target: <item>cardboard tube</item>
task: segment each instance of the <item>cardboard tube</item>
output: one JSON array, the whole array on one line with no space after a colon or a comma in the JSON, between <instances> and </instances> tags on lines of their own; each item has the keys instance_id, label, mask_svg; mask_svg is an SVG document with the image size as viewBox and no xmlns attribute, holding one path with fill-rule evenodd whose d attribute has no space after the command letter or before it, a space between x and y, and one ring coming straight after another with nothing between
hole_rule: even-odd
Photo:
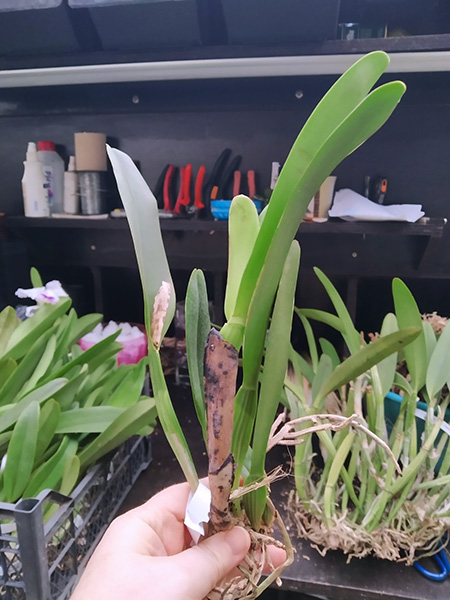
<instances>
[{"instance_id":1,"label":"cardboard tube","mask_svg":"<svg viewBox=\"0 0 450 600\"><path fill-rule=\"evenodd\" d=\"M74 134L75 140L76 171L107 171L106 139L106 135L102 133L79 132Z\"/></svg>"}]
</instances>

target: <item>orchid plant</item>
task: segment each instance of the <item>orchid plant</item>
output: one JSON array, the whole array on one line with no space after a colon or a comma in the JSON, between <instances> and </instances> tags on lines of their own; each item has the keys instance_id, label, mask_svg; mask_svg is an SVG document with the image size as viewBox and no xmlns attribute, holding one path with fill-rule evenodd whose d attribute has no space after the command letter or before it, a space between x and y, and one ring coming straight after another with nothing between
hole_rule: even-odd
<instances>
[{"instance_id":1,"label":"orchid plant","mask_svg":"<svg viewBox=\"0 0 450 600\"><path fill-rule=\"evenodd\" d=\"M319 433L320 451L314 453L311 433L302 436L304 443L296 449L294 468L297 498L291 497L290 508L292 519L300 535L311 540L325 552L329 549L340 548L350 556L360 557L373 553L379 557L413 564L419 555L436 553L441 548L440 539L450 526L450 506L448 500L450 485L450 428L444 420L449 401L450 345L450 324L446 324L437 337L429 321L422 319L416 301L407 286L399 279L393 279L392 290L395 312L385 315L377 341L368 344L355 326L338 292L324 273L316 268L316 273L328 295L336 312L330 313L315 309L296 309L305 329L309 345L310 362L291 349L291 370L286 382L286 398L296 435L323 411L327 402L331 402L336 418L355 418L368 434L382 441L383 445L370 444L361 430L351 433L323 431ZM400 328L415 328L418 334L410 344L361 372L349 373L348 384L321 394L317 392L328 373L337 372L398 332ZM351 357L341 363L337 352L326 339L316 341L310 321L319 321L339 331ZM389 433L387 426L386 412L394 390L401 393L399 413ZM418 397L426 403L426 411L417 408ZM422 434L418 435L418 419L423 421Z\"/></svg>"},{"instance_id":2,"label":"orchid plant","mask_svg":"<svg viewBox=\"0 0 450 600\"><path fill-rule=\"evenodd\" d=\"M283 167L267 208L259 218L252 200L244 196L233 198L229 219L229 257L225 304L226 323L219 331L211 329L205 280L202 271L193 271L188 287L185 307L188 362L193 399L208 450L211 497L207 535L241 522L253 532L253 551L237 579L212 593L211 598L255 598L276 579L293 558L286 531L269 498L269 478L265 472L265 459L272 427L283 390L290 349L290 336L301 249L294 239L310 200L325 179L346 156L355 150L386 122L405 91L404 83L392 81L370 91L388 65L388 55L376 51L357 61L333 86L318 105L296 139ZM189 448L174 410L162 370L159 352L162 336L173 318L175 295L161 236L156 200L130 158L121 151L107 147L133 237L143 288L150 374L160 422L193 492L197 491L199 481ZM414 339L419 333L416 328L407 328L372 346L371 350L342 370L323 379L320 393L324 395L348 382L348 376L358 375ZM288 551L286 563L259 584L266 545L277 542L269 535L274 519L281 530ZM242 369L242 384L237 388L239 362Z\"/></svg>"},{"instance_id":3,"label":"orchid plant","mask_svg":"<svg viewBox=\"0 0 450 600\"><path fill-rule=\"evenodd\" d=\"M138 364L117 366L117 356L123 347L116 340L120 331L115 332L83 352L77 342L103 319L101 314L89 314L79 318L71 306L71 300L58 282L51 282L44 286L37 270L31 269L33 289L17 291L19 296L32 298L38 302L29 318L21 322L12 307L5 308L0 315L0 501L13 503L23 497L33 497L45 489L54 489L66 495L70 493L88 468L135 434L150 434L155 423L156 413L154 400L142 394L145 375L145 365L142 361Z\"/></svg>"}]
</instances>

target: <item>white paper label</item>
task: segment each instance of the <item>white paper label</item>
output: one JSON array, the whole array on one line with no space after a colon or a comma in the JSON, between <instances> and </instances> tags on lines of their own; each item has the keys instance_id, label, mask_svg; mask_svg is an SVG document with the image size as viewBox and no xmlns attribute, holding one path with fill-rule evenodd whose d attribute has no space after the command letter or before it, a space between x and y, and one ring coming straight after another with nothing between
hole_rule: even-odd
<instances>
[{"instance_id":1,"label":"white paper label","mask_svg":"<svg viewBox=\"0 0 450 600\"><path fill-rule=\"evenodd\" d=\"M188 527L189 530L194 543L197 543L200 537L205 534L204 527L204 523L208 523L211 501L211 491L203 484L200 482L194 494L191 493L189 499L186 509L184 524Z\"/></svg>"}]
</instances>

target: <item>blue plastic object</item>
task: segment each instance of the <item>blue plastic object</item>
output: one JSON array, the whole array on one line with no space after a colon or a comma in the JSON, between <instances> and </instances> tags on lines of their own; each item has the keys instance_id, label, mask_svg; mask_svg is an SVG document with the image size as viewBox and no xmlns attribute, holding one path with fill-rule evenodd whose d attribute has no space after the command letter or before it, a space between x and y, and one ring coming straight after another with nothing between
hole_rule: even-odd
<instances>
[{"instance_id":1,"label":"blue plastic object","mask_svg":"<svg viewBox=\"0 0 450 600\"><path fill-rule=\"evenodd\" d=\"M450 563L448 559L447 554L443 547L439 552L431 557L436 566L438 567L439 571L431 571L423 567L417 560L413 565L416 570L428 579L432 581L440 582L445 580L450 573Z\"/></svg>"},{"instance_id":2,"label":"blue plastic object","mask_svg":"<svg viewBox=\"0 0 450 600\"><path fill-rule=\"evenodd\" d=\"M403 398L398 394L389 391L386 395L384 401L385 418L388 436L390 434L397 418L399 414L400 408ZM421 438L424 431L424 420L416 416L417 441L418 445L421 446ZM417 404L417 408L426 412L428 408L426 403L419 401ZM450 424L450 409L447 409L445 416L445 421ZM436 466L435 470L439 471L443 457L442 455ZM440 431L434 445L437 445L443 433L444 432ZM445 447L443 453L445 455Z\"/></svg>"},{"instance_id":3,"label":"blue plastic object","mask_svg":"<svg viewBox=\"0 0 450 600\"><path fill-rule=\"evenodd\" d=\"M220 220L228 220L230 208L232 200L211 200L211 212L214 218ZM262 202L255 200L254 203L256 207L258 213L260 213L262 209Z\"/></svg>"}]
</instances>

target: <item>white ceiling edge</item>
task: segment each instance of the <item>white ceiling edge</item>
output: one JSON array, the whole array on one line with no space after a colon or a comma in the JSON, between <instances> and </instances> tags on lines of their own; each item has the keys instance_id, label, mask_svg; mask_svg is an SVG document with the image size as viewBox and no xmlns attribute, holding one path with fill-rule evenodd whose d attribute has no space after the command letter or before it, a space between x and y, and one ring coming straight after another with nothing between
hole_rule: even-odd
<instances>
[{"instance_id":1,"label":"white ceiling edge","mask_svg":"<svg viewBox=\"0 0 450 600\"><path fill-rule=\"evenodd\" d=\"M293 56L188 60L76 66L10 70L0 70L0 88L8 88L124 82L185 80L235 78L322 75L340 75L352 64L363 55L343 54L335 55ZM432 52L407 52L390 54L391 61L386 72L394 73L450 71L450 51L434 51Z\"/></svg>"}]
</instances>

